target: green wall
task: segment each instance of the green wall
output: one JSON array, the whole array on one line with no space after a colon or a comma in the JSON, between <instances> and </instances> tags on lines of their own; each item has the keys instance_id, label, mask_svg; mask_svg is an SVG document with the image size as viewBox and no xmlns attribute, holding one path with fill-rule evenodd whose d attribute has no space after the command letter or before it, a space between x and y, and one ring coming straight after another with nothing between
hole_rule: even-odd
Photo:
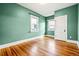
<instances>
[{"instance_id":1,"label":"green wall","mask_svg":"<svg viewBox=\"0 0 79 59\"><path fill-rule=\"evenodd\" d=\"M78 5L76 4L77 5L70 6L70 7L58 10L55 12L55 17L63 15L66 15L64 14L68 15L67 22L67 33L68 39L75 40L79 40L77 39L78 37L78 33L77 35L78 31ZM70 38L71 35L72 38Z\"/></svg>"},{"instance_id":2,"label":"green wall","mask_svg":"<svg viewBox=\"0 0 79 59\"><path fill-rule=\"evenodd\" d=\"M54 36L54 31L48 31L48 21L46 20L49 20L54 19L54 15L50 15L52 16L45 17L45 35L50 35Z\"/></svg>"},{"instance_id":3,"label":"green wall","mask_svg":"<svg viewBox=\"0 0 79 59\"><path fill-rule=\"evenodd\" d=\"M0 45L5 44L11 42L13 42L25 39L31 38L37 36L44 35L45 33L45 18L39 14L28 9L21 6L17 4L13 3L9 4L11 3L7 3L3 4L5 3L0 3ZM30 13L35 15L39 17L40 31L38 32L34 32L30 33L29 30L30 32Z\"/></svg>"},{"instance_id":4,"label":"green wall","mask_svg":"<svg viewBox=\"0 0 79 59\"><path fill-rule=\"evenodd\" d=\"M79 3L78 5L78 42L79 40Z\"/></svg>"}]
</instances>

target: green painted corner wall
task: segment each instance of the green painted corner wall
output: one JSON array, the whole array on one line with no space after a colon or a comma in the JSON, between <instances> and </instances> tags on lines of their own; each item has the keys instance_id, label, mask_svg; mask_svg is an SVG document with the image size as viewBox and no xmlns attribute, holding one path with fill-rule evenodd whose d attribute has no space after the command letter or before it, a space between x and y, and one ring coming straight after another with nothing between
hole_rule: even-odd
<instances>
[{"instance_id":1,"label":"green painted corner wall","mask_svg":"<svg viewBox=\"0 0 79 59\"><path fill-rule=\"evenodd\" d=\"M32 11L17 4L13 3L0 3L0 45L12 42L25 39L31 38L37 36L44 35L45 33L45 17L42 16L37 13ZM40 31L38 32L33 33L29 33L30 29L30 14L29 13L33 14L39 17Z\"/></svg>"},{"instance_id":2,"label":"green painted corner wall","mask_svg":"<svg viewBox=\"0 0 79 59\"><path fill-rule=\"evenodd\" d=\"M79 40L79 3L78 5L78 42Z\"/></svg>"},{"instance_id":3,"label":"green painted corner wall","mask_svg":"<svg viewBox=\"0 0 79 59\"><path fill-rule=\"evenodd\" d=\"M49 20L54 19L54 15L50 15L52 16L45 17L45 35L50 35L54 36L54 31L48 31L48 21L46 20Z\"/></svg>"},{"instance_id":4,"label":"green painted corner wall","mask_svg":"<svg viewBox=\"0 0 79 59\"><path fill-rule=\"evenodd\" d=\"M55 17L64 15L68 15L67 20L67 38L73 40L78 40L78 33L77 35L78 31L78 12L79 14L78 9L78 5L77 4L72 6L71 6L67 8L62 9L55 11ZM71 35L72 38L70 38Z\"/></svg>"}]
</instances>

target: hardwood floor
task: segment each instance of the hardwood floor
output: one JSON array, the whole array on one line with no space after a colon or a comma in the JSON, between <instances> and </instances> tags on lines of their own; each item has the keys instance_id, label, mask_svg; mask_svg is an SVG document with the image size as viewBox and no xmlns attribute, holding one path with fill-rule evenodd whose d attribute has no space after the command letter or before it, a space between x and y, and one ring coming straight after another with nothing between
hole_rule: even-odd
<instances>
[{"instance_id":1,"label":"hardwood floor","mask_svg":"<svg viewBox=\"0 0 79 59\"><path fill-rule=\"evenodd\" d=\"M70 43L63 41L59 40L55 40L51 38L47 37L42 37L44 38L40 38L36 40L31 40L33 41L26 42L16 45L1 49L0 50L0 56L79 56L79 49L78 49L76 44Z\"/></svg>"}]
</instances>

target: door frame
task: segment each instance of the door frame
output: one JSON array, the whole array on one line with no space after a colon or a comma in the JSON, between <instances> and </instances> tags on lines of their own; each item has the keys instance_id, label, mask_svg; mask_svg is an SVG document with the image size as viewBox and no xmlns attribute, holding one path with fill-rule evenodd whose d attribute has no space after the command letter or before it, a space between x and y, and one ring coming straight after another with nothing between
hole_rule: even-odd
<instances>
[{"instance_id":1,"label":"door frame","mask_svg":"<svg viewBox=\"0 0 79 59\"><path fill-rule=\"evenodd\" d=\"M67 24L68 17L67 19L68 15L66 14L64 15L58 16L56 17L60 17L65 16L67 18L66 21L66 39L64 39L62 40L67 41L67 30L68 32L67 28L68 24L67 26L68 22ZM55 20L55 27L56 27L56 18ZM60 40L62 39L57 39ZM56 29L56 28L55 28L55 29Z\"/></svg>"}]
</instances>

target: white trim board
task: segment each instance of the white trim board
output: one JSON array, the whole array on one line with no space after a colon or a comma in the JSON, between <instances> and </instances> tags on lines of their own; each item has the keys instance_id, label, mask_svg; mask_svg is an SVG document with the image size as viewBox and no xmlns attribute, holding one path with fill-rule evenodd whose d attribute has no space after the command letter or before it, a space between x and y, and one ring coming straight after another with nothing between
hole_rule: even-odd
<instances>
[{"instance_id":1,"label":"white trim board","mask_svg":"<svg viewBox=\"0 0 79 59\"><path fill-rule=\"evenodd\" d=\"M41 38L45 35L40 35L42 36L32 37L34 38L25 39L18 41L5 44L1 45L0 44L0 49L3 48L9 47L13 45L19 44L20 43L27 42L31 40L34 40L38 38Z\"/></svg>"},{"instance_id":2,"label":"white trim board","mask_svg":"<svg viewBox=\"0 0 79 59\"><path fill-rule=\"evenodd\" d=\"M53 35L43 35L45 36L54 37Z\"/></svg>"},{"instance_id":3,"label":"white trim board","mask_svg":"<svg viewBox=\"0 0 79 59\"><path fill-rule=\"evenodd\" d=\"M69 42L72 43L78 44L78 42L74 40L65 39L67 40L62 40L63 41ZM55 39L57 40L61 40L61 39Z\"/></svg>"},{"instance_id":4,"label":"white trim board","mask_svg":"<svg viewBox=\"0 0 79 59\"><path fill-rule=\"evenodd\" d=\"M65 39L67 40L62 40L63 41L64 41L77 44L78 46L79 44L77 41L73 40ZM54 37L56 37L51 35L46 35L44 36ZM55 39L57 40L61 40L61 39Z\"/></svg>"},{"instance_id":5,"label":"white trim board","mask_svg":"<svg viewBox=\"0 0 79 59\"><path fill-rule=\"evenodd\" d=\"M67 40L62 40L63 41L69 42L72 43L79 44L77 41L73 40L65 39ZM51 35L46 35L44 36L54 37L56 37ZM57 40L61 40L61 39L55 39Z\"/></svg>"},{"instance_id":6,"label":"white trim board","mask_svg":"<svg viewBox=\"0 0 79 59\"><path fill-rule=\"evenodd\" d=\"M78 44L78 42L74 40L67 40L67 42Z\"/></svg>"}]
</instances>

